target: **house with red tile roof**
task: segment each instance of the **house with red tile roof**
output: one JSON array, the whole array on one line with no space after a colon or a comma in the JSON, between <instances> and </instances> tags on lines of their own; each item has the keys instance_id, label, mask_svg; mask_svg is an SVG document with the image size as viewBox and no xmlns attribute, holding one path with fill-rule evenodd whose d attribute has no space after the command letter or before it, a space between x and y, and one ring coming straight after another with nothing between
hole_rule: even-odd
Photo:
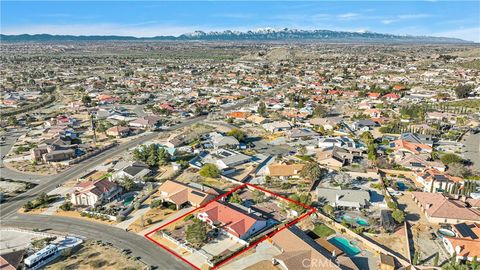
<instances>
[{"instance_id":1,"label":"house with red tile roof","mask_svg":"<svg viewBox=\"0 0 480 270\"><path fill-rule=\"evenodd\" d=\"M373 92L369 92L367 95L368 97L372 99L376 99L380 98L381 94L379 93Z\"/></svg>"},{"instance_id":2,"label":"house with red tile roof","mask_svg":"<svg viewBox=\"0 0 480 270\"><path fill-rule=\"evenodd\" d=\"M101 180L89 181L78 183L75 188L74 187L75 191L69 194L71 203L75 205L94 206L104 201L110 201L118 196L122 192L122 188L115 183L106 179Z\"/></svg>"},{"instance_id":3,"label":"house with red tile roof","mask_svg":"<svg viewBox=\"0 0 480 270\"><path fill-rule=\"evenodd\" d=\"M463 188L464 179L459 177L455 177L447 174L445 172L441 172L435 169L428 169L421 172L416 172L416 180L424 186L424 192L442 192L452 190L453 186L456 185L458 189Z\"/></svg>"},{"instance_id":4,"label":"house with red tile roof","mask_svg":"<svg viewBox=\"0 0 480 270\"><path fill-rule=\"evenodd\" d=\"M400 95L394 93L390 93L385 95L381 98L391 101L395 101L399 99L400 99Z\"/></svg>"},{"instance_id":5,"label":"house with red tile roof","mask_svg":"<svg viewBox=\"0 0 480 270\"><path fill-rule=\"evenodd\" d=\"M400 139L393 141L394 145L394 150L400 152L405 152L413 154L430 153L432 152L432 147L428 145L420 143L416 143L410 142L406 140Z\"/></svg>"},{"instance_id":6,"label":"house with red tile roof","mask_svg":"<svg viewBox=\"0 0 480 270\"><path fill-rule=\"evenodd\" d=\"M480 257L480 223L460 223L452 226L452 230L455 234L455 236L445 236L441 239L446 249L452 257L456 253L456 262L465 261L473 261L474 258Z\"/></svg>"},{"instance_id":7,"label":"house with red tile roof","mask_svg":"<svg viewBox=\"0 0 480 270\"><path fill-rule=\"evenodd\" d=\"M221 203L217 201L210 202L202 212L198 213L197 217L201 220L208 223L211 226L215 228L221 228L223 232L232 238L240 241L241 240L245 241L251 236L262 230L267 226L267 222L265 219L236 208L236 207Z\"/></svg>"},{"instance_id":8,"label":"house with red tile roof","mask_svg":"<svg viewBox=\"0 0 480 270\"><path fill-rule=\"evenodd\" d=\"M429 222L434 223L446 223L451 224L480 222L480 210L472 208L465 202L461 200L448 197L440 193L416 192L412 192L412 197L415 202L422 210Z\"/></svg>"}]
</instances>

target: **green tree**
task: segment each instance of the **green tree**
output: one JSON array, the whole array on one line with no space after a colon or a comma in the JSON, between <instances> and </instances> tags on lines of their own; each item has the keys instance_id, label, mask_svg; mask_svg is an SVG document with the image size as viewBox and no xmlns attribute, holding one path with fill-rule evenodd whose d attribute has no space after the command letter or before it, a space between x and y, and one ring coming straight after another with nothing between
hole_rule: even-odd
<instances>
[{"instance_id":1,"label":"green tree","mask_svg":"<svg viewBox=\"0 0 480 270\"><path fill-rule=\"evenodd\" d=\"M320 105L316 105L313 112L313 116L318 117L324 117L328 114L327 110L324 106Z\"/></svg>"},{"instance_id":2,"label":"green tree","mask_svg":"<svg viewBox=\"0 0 480 270\"><path fill-rule=\"evenodd\" d=\"M265 103L262 101L261 101L258 106L258 107L257 111L260 115L265 117L267 114L267 109Z\"/></svg>"},{"instance_id":3,"label":"green tree","mask_svg":"<svg viewBox=\"0 0 480 270\"><path fill-rule=\"evenodd\" d=\"M135 185L134 181L132 181L134 180L128 177L125 177L121 180L120 185L127 191L128 191L132 190Z\"/></svg>"},{"instance_id":4,"label":"green tree","mask_svg":"<svg viewBox=\"0 0 480 270\"><path fill-rule=\"evenodd\" d=\"M310 162L306 164L301 171L300 174L301 177L309 179L309 180L314 181L318 180L323 176L326 171L326 170L321 168L317 163L313 162Z\"/></svg>"},{"instance_id":5,"label":"green tree","mask_svg":"<svg viewBox=\"0 0 480 270\"><path fill-rule=\"evenodd\" d=\"M373 143L374 139L373 135L368 131L366 131L362 133L360 137L364 143L365 142L367 145L371 145Z\"/></svg>"},{"instance_id":6,"label":"green tree","mask_svg":"<svg viewBox=\"0 0 480 270\"><path fill-rule=\"evenodd\" d=\"M92 102L92 100L90 96L86 95L85 94L82 98L82 102L84 106L90 106Z\"/></svg>"},{"instance_id":7,"label":"green tree","mask_svg":"<svg viewBox=\"0 0 480 270\"><path fill-rule=\"evenodd\" d=\"M398 223L403 223L405 220L405 214L402 210L398 209L395 209L392 213L392 218Z\"/></svg>"},{"instance_id":8,"label":"green tree","mask_svg":"<svg viewBox=\"0 0 480 270\"><path fill-rule=\"evenodd\" d=\"M440 159L442 162L443 163L447 165L453 163L461 163L463 161L462 158L454 154L450 153L443 155Z\"/></svg>"},{"instance_id":9,"label":"green tree","mask_svg":"<svg viewBox=\"0 0 480 270\"><path fill-rule=\"evenodd\" d=\"M165 148L159 148L157 152L158 165L159 164L161 166L167 164L170 160L170 155Z\"/></svg>"},{"instance_id":10,"label":"green tree","mask_svg":"<svg viewBox=\"0 0 480 270\"><path fill-rule=\"evenodd\" d=\"M207 163L200 169L199 174L204 177L218 178L220 175L220 171L216 165L215 164Z\"/></svg>"},{"instance_id":11,"label":"green tree","mask_svg":"<svg viewBox=\"0 0 480 270\"><path fill-rule=\"evenodd\" d=\"M323 209L324 213L328 215L328 216L332 216L334 212L334 208L330 205L329 204L325 204L322 209Z\"/></svg>"},{"instance_id":12,"label":"green tree","mask_svg":"<svg viewBox=\"0 0 480 270\"><path fill-rule=\"evenodd\" d=\"M242 199L238 193L239 192L233 192L230 197L229 200L229 202L234 203L241 204L243 200Z\"/></svg>"},{"instance_id":13,"label":"green tree","mask_svg":"<svg viewBox=\"0 0 480 270\"><path fill-rule=\"evenodd\" d=\"M236 138L238 141L243 142L245 140L246 136L245 132L237 128L235 128L231 130L227 133L228 136L232 136Z\"/></svg>"},{"instance_id":14,"label":"green tree","mask_svg":"<svg viewBox=\"0 0 480 270\"><path fill-rule=\"evenodd\" d=\"M186 240L190 243L197 246L203 244L207 239L207 227L206 223L198 219L194 219L194 220L193 224L187 226L186 231Z\"/></svg>"},{"instance_id":15,"label":"green tree","mask_svg":"<svg viewBox=\"0 0 480 270\"><path fill-rule=\"evenodd\" d=\"M454 90L457 97L458 98L460 99L467 98L470 94L473 88L472 86L460 84L461 85L457 85Z\"/></svg>"},{"instance_id":16,"label":"green tree","mask_svg":"<svg viewBox=\"0 0 480 270\"><path fill-rule=\"evenodd\" d=\"M311 195L308 193L301 193L300 195L294 194L288 197L292 200L300 203L304 205L310 205L312 201L311 200ZM290 202L288 205L289 208L296 211L299 214L304 213L302 212L306 211L306 208L301 205L296 203Z\"/></svg>"}]
</instances>

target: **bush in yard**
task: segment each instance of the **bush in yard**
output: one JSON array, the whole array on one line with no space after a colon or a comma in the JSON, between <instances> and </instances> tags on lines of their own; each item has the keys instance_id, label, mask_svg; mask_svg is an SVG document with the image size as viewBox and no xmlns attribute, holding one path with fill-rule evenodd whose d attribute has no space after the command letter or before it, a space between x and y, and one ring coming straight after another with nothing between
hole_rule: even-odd
<instances>
[{"instance_id":1,"label":"bush in yard","mask_svg":"<svg viewBox=\"0 0 480 270\"><path fill-rule=\"evenodd\" d=\"M160 200L155 200L150 203L150 208L156 208L162 206L162 201Z\"/></svg>"},{"instance_id":2,"label":"bush in yard","mask_svg":"<svg viewBox=\"0 0 480 270\"><path fill-rule=\"evenodd\" d=\"M396 203L392 201L388 201L390 202L387 202L387 206L391 209L397 209L398 207Z\"/></svg>"},{"instance_id":3,"label":"bush in yard","mask_svg":"<svg viewBox=\"0 0 480 270\"><path fill-rule=\"evenodd\" d=\"M64 211L71 211L73 206L74 205L70 202L68 201L66 202L60 206L60 209Z\"/></svg>"},{"instance_id":4,"label":"bush in yard","mask_svg":"<svg viewBox=\"0 0 480 270\"><path fill-rule=\"evenodd\" d=\"M334 214L334 209L331 205L327 204L325 205L324 205L322 209L323 209L324 213L328 215L328 216L332 216L333 212Z\"/></svg>"},{"instance_id":5,"label":"bush in yard","mask_svg":"<svg viewBox=\"0 0 480 270\"><path fill-rule=\"evenodd\" d=\"M193 223L193 224L187 226L186 231L186 240L190 243L194 245L200 245L204 243L207 239L207 227L206 223L198 219L195 219Z\"/></svg>"},{"instance_id":6,"label":"bush in yard","mask_svg":"<svg viewBox=\"0 0 480 270\"><path fill-rule=\"evenodd\" d=\"M405 213L402 211L398 209L397 209L392 212L392 218L398 223L403 223L405 220Z\"/></svg>"},{"instance_id":7,"label":"bush in yard","mask_svg":"<svg viewBox=\"0 0 480 270\"><path fill-rule=\"evenodd\" d=\"M220 174L220 170L218 168L215 164L207 163L200 169L199 174L204 177L218 178Z\"/></svg>"}]
</instances>

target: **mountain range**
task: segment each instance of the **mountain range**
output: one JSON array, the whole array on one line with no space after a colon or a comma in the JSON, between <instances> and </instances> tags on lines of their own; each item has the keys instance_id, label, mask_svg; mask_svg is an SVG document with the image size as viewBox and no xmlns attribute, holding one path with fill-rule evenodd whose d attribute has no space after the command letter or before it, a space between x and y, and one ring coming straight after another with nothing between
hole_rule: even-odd
<instances>
[{"instance_id":1,"label":"mountain range","mask_svg":"<svg viewBox=\"0 0 480 270\"><path fill-rule=\"evenodd\" d=\"M329 42L343 42L352 43L356 42L365 43L429 43L438 44L461 43L473 43L471 42L456 38L421 36L400 35L377 33L365 31L361 32L332 31L328 30L306 30L288 29L286 28L278 30L267 28L257 30L244 32L227 30L223 31L215 31L209 32L197 31L177 36L166 36L144 37L123 36L105 35L106 36L92 35L79 36L71 35L30 34L12 35L8 35L0 34L0 40L3 42L56 42L79 41L306 41Z\"/></svg>"}]
</instances>

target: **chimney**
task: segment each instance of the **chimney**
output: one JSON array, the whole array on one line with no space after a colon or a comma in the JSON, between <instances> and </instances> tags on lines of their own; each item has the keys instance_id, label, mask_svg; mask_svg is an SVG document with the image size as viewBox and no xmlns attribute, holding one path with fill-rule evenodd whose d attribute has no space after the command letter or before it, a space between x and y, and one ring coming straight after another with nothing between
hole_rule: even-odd
<instances>
[{"instance_id":1,"label":"chimney","mask_svg":"<svg viewBox=\"0 0 480 270\"><path fill-rule=\"evenodd\" d=\"M432 205L433 204L428 203L427 205L426 203L426 209L430 209Z\"/></svg>"},{"instance_id":2,"label":"chimney","mask_svg":"<svg viewBox=\"0 0 480 270\"><path fill-rule=\"evenodd\" d=\"M462 247L461 247L457 245L455 248L455 251L457 255L460 254L461 250L462 252Z\"/></svg>"}]
</instances>

